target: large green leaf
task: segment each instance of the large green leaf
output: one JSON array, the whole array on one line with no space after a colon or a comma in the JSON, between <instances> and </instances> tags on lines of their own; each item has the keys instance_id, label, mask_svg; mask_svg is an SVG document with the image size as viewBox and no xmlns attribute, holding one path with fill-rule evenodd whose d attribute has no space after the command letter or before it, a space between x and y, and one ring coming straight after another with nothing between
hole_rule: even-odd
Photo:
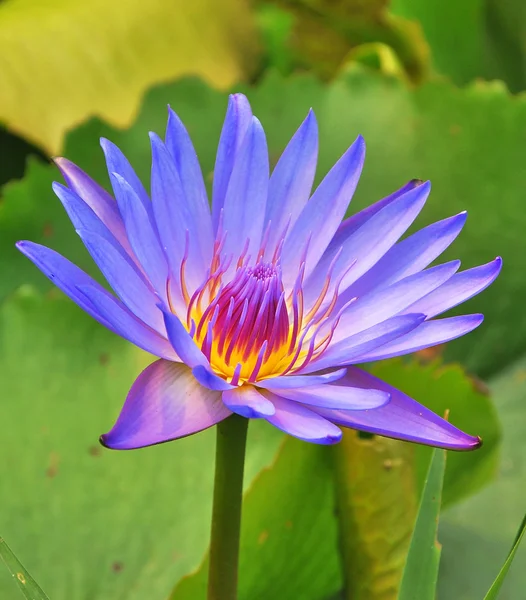
<instances>
[{"instance_id":1,"label":"large green leaf","mask_svg":"<svg viewBox=\"0 0 526 600\"><path fill-rule=\"evenodd\" d=\"M112 452L99 447L97 436L111 427L135 375L151 358L98 325L59 293L44 298L27 291L5 302L0 312L2 459L0 469L0 529L20 558L53 600L82 600L88 594L91 599L165 600L175 581L197 567L207 547L209 536L215 431L211 430L173 443L131 452ZM266 423L252 423L248 441L247 486L264 465L271 461L283 435ZM6 569L0 569L0 598L14 600L18 594Z\"/></svg>"},{"instance_id":2,"label":"large green leaf","mask_svg":"<svg viewBox=\"0 0 526 600\"><path fill-rule=\"evenodd\" d=\"M396 600L417 511L417 496L414 472L414 445L376 436L366 438L353 431L345 431L342 442L334 448L337 509L344 582L344 598L351 600Z\"/></svg>"},{"instance_id":3,"label":"large green leaf","mask_svg":"<svg viewBox=\"0 0 526 600\"><path fill-rule=\"evenodd\" d=\"M525 503L524 494L524 483L526 476L526 447L524 443L524 424L526 420L526 362L524 358L489 383L503 428L502 458L497 480L475 496L445 512L441 519L440 537L443 544L442 564L439 582L439 599L469 600L483 598L498 573L499 566L505 561L511 542L516 536L516 529L524 514ZM516 568L526 560L526 548L522 547L518 550L516 559L502 588L499 600L515 600L522 597L526 584L526 573L524 568Z\"/></svg>"},{"instance_id":4,"label":"large green leaf","mask_svg":"<svg viewBox=\"0 0 526 600\"><path fill-rule=\"evenodd\" d=\"M425 482L419 509L412 537L400 587L399 600L431 600L435 599L441 548L437 540L438 521L441 503L441 494L443 485L446 462L446 451L435 449L433 451L427 476Z\"/></svg>"},{"instance_id":5,"label":"large green leaf","mask_svg":"<svg viewBox=\"0 0 526 600\"><path fill-rule=\"evenodd\" d=\"M163 0L122 0L118 2L70 0L9 0L0 4L0 122L53 153L61 149L64 132L91 114L101 115L120 127L128 125L136 112L141 96L150 85L183 75L196 74L206 78L211 84L224 88L243 78L253 68L257 42L246 0L195 0L191 2Z\"/></svg>"},{"instance_id":6,"label":"large green leaf","mask_svg":"<svg viewBox=\"0 0 526 600\"><path fill-rule=\"evenodd\" d=\"M321 147L319 175L324 174L358 133L364 134L369 148L364 174L351 210L358 209L382 197L413 177L430 178L435 185L419 225L468 209L470 215L467 226L444 260L461 257L466 268L489 260L501 253L505 264L501 277L491 288L462 307L462 311L484 312L487 320L478 331L448 345L446 357L466 361L468 368L485 374L500 370L526 345L526 316L519 299L526 295L526 279L520 276L526 244L522 206L522 165L526 142L521 132L526 128L526 98L511 98L499 85L478 85L460 91L443 82L408 90L400 81L355 69L328 87L309 77L296 77L286 82L274 74L248 93L266 129L273 161L277 157L311 105L316 111L320 125ZM135 125L127 131L116 131L94 120L69 136L65 153L100 179L104 172L102 155L95 140L103 134L118 142L147 181L150 157L146 130L164 130L165 104L170 101L188 125L208 180L213 168L216 145L226 105L226 96L196 81L185 81L151 90ZM13 248L13 242L22 237L43 241L64 252L85 266L88 262L49 187L52 179L58 177L55 168L31 165L25 180L5 187L0 216L0 270L2 274L0 292L2 296L28 279L44 288L48 285Z\"/></svg>"},{"instance_id":7,"label":"large green leaf","mask_svg":"<svg viewBox=\"0 0 526 600\"><path fill-rule=\"evenodd\" d=\"M339 589L341 576L337 556L336 522L333 510L333 491L328 449L287 437L274 464L260 474L244 497L239 576L239 600L293 599L316 600L327 597ZM181 581L172 594L170 600L204 600L206 596L207 570L208 564L206 559L197 572Z\"/></svg>"},{"instance_id":8,"label":"large green leaf","mask_svg":"<svg viewBox=\"0 0 526 600\"><path fill-rule=\"evenodd\" d=\"M49 600L48 598L17 558L4 540L0 537L0 556L8 569L21 592L27 600Z\"/></svg>"},{"instance_id":9,"label":"large green leaf","mask_svg":"<svg viewBox=\"0 0 526 600\"><path fill-rule=\"evenodd\" d=\"M443 494L443 505L446 506L474 493L494 478L498 469L500 428L495 409L487 392L480 383L466 375L459 365L442 365L436 360L429 363L423 363L416 361L407 362L401 359L394 359L374 364L371 369L374 374L416 399L439 415L449 412L450 422L473 435L480 435L485 443L481 448L472 452L449 452ZM426 475L432 450L423 446L414 446L415 474L419 489Z\"/></svg>"}]
</instances>

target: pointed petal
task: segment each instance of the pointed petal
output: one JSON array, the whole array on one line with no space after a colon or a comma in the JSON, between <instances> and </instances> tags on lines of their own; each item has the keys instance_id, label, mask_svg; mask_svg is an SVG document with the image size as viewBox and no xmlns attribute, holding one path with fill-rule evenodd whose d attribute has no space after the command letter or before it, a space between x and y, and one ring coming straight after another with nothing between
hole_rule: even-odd
<instances>
[{"instance_id":1,"label":"pointed petal","mask_svg":"<svg viewBox=\"0 0 526 600\"><path fill-rule=\"evenodd\" d=\"M374 266L356 281L341 295L341 302L344 303L352 297L359 297L377 288L387 286L424 269L440 255L456 238L462 229L466 221L468 213L464 212L454 216L432 224L418 231L412 235L394 245Z\"/></svg>"},{"instance_id":2,"label":"pointed petal","mask_svg":"<svg viewBox=\"0 0 526 600\"><path fill-rule=\"evenodd\" d=\"M247 98L242 94L234 94L229 97L228 107L219 142L214 171L213 186L212 217L214 234L217 230L234 164L239 158L239 151L243 140L252 120L252 113Z\"/></svg>"},{"instance_id":3,"label":"pointed petal","mask_svg":"<svg viewBox=\"0 0 526 600\"><path fill-rule=\"evenodd\" d=\"M397 241L413 222L425 204L430 191L430 184L427 182L400 196L380 210L347 238L341 245L341 251L334 247L332 252L326 252L320 261L312 275L307 281L305 287L307 302L313 294L317 294L322 287L329 267L338 252L339 254L334 267L331 287L328 293L328 298L332 297L337 284L341 280L339 289L344 290L376 264Z\"/></svg>"},{"instance_id":4,"label":"pointed petal","mask_svg":"<svg viewBox=\"0 0 526 600\"><path fill-rule=\"evenodd\" d=\"M313 271L330 242L342 220L359 180L365 157L365 142L360 135L352 146L347 150L322 181L305 207L286 237L282 256L283 280L287 290L293 285L299 270L301 258L304 252L306 244L309 240L305 271L306 278Z\"/></svg>"},{"instance_id":5,"label":"pointed petal","mask_svg":"<svg viewBox=\"0 0 526 600\"><path fill-rule=\"evenodd\" d=\"M187 436L208 428L228 417L231 413L221 401L221 394L202 387L195 379L188 368L183 365L163 360L158 360L146 368L139 376L131 388L121 413L115 425L110 432L101 436L101 443L109 448L126 450L148 446Z\"/></svg>"},{"instance_id":6,"label":"pointed petal","mask_svg":"<svg viewBox=\"0 0 526 600\"><path fill-rule=\"evenodd\" d=\"M428 321L422 323L412 331L403 336L372 351L361 355L355 362L369 362L407 354L440 344L445 343L469 333L480 325L483 321L483 314L473 314Z\"/></svg>"},{"instance_id":7,"label":"pointed petal","mask_svg":"<svg viewBox=\"0 0 526 600\"><path fill-rule=\"evenodd\" d=\"M110 325L111 330L146 351L159 357L174 361L180 360L170 343L163 337L148 327L134 315L116 298L100 287L93 285L77 285L78 290L81 294Z\"/></svg>"},{"instance_id":8,"label":"pointed petal","mask_svg":"<svg viewBox=\"0 0 526 600\"><path fill-rule=\"evenodd\" d=\"M166 132L165 144L175 163L187 207L193 212L195 220L199 226L193 233L198 242L202 257L205 262L210 262L212 258L214 236L213 235L211 214L202 173L196 153L188 133L182 122L175 112L170 108Z\"/></svg>"},{"instance_id":9,"label":"pointed petal","mask_svg":"<svg viewBox=\"0 0 526 600\"><path fill-rule=\"evenodd\" d=\"M434 446L456 450L471 450L481 446L480 438L466 434L405 394L375 377L356 367L350 367L347 376L341 380L341 385L350 385L367 389L371 388L380 389L391 395L390 403L371 411L336 411L316 408L316 412L340 425L388 437Z\"/></svg>"},{"instance_id":10,"label":"pointed petal","mask_svg":"<svg viewBox=\"0 0 526 600\"><path fill-rule=\"evenodd\" d=\"M119 189L121 198L123 215L128 237L134 252L157 293L165 302L168 277L168 268L165 256L156 232L149 220L143 205L131 186L118 174L112 172L111 176L114 189Z\"/></svg>"},{"instance_id":11,"label":"pointed petal","mask_svg":"<svg viewBox=\"0 0 526 600\"><path fill-rule=\"evenodd\" d=\"M128 308L142 321L163 335L165 331L162 316L157 307L158 300L151 288L122 250L104 237L85 229L77 229L78 233L92 257L111 287Z\"/></svg>"},{"instance_id":12,"label":"pointed petal","mask_svg":"<svg viewBox=\"0 0 526 600\"><path fill-rule=\"evenodd\" d=\"M326 385L313 386L295 389L281 389L273 388L270 391L280 397L311 406L334 409L353 410L365 410L374 409L384 405L389 401L389 394L379 390L369 389L355 388L348 386L325 384Z\"/></svg>"},{"instance_id":13,"label":"pointed petal","mask_svg":"<svg viewBox=\"0 0 526 600\"><path fill-rule=\"evenodd\" d=\"M234 386L233 386L217 375L213 372L210 366L198 365L191 370L194 376L200 384L209 389L217 391L225 391L234 389Z\"/></svg>"},{"instance_id":14,"label":"pointed petal","mask_svg":"<svg viewBox=\"0 0 526 600\"><path fill-rule=\"evenodd\" d=\"M155 134L151 132L152 164L151 188L153 211L161 243L170 265L173 280L179 287L181 266L184 256L187 261L185 273L190 295L202 281L210 264L204 260L199 243L199 217L194 206L186 203L181 181L173 160L162 140Z\"/></svg>"},{"instance_id":15,"label":"pointed petal","mask_svg":"<svg viewBox=\"0 0 526 600\"><path fill-rule=\"evenodd\" d=\"M419 314L410 314L393 317L351 336L329 347L318 359L314 360L299 372L306 373L337 366L347 365L362 359L362 355L370 353L390 342L394 344L398 338L406 335L421 325L425 319L425 315Z\"/></svg>"},{"instance_id":16,"label":"pointed petal","mask_svg":"<svg viewBox=\"0 0 526 600\"><path fill-rule=\"evenodd\" d=\"M152 216L152 208L150 199L142 183L127 159L118 147L110 141L102 137L100 143L106 159L108 174L117 173L123 177L133 189L141 201L150 219Z\"/></svg>"},{"instance_id":17,"label":"pointed petal","mask_svg":"<svg viewBox=\"0 0 526 600\"><path fill-rule=\"evenodd\" d=\"M269 235L266 247L266 256L270 260L280 242L287 227L292 228L310 196L316 169L318 150L318 128L315 116L311 108L308 115L290 141L276 165L270 178L268 200L265 221L265 228L270 223Z\"/></svg>"},{"instance_id":18,"label":"pointed petal","mask_svg":"<svg viewBox=\"0 0 526 600\"><path fill-rule=\"evenodd\" d=\"M281 398L269 392L265 392L265 395L275 407L275 415L265 417L267 421L284 432L302 440L313 443L325 445L335 444L341 440L342 434L341 430L335 425L312 410L296 402Z\"/></svg>"},{"instance_id":19,"label":"pointed petal","mask_svg":"<svg viewBox=\"0 0 526 600\"><path fill-rule=\"evenodd\" d=\"M192 369L198 366L203 366L206 370L210 370L210 366L208 360L198 347L177 316L167 311L163 310L164 320L168 337L177 354L183 362Z\"/></svg>"},{"instance_id":20,"label":"pointed petal","mask_svg":"<svg viewBox=\"0 0 526 600\"><path fill-rule=\"evenodd\" d=\"M223 230L227 234L222 255L234 257L234 264L242 252L248 239L248 254L254 262L259 251L262 236L267 198L269 177L268 151L264 131L259 121L254 116L239 152L239 156L234 164L227 191L223 209Z\"/></svg>"},{"instance_id":21,"label":"pointed petal","mask_svg":"<svg viewBox=\"0 0 526 600\"><path fill-rule=\"evenodd\" d=\"M359 298L344 311L334 334L332 344L346 338L375 324L380 323L400 313L437 288L453 276L460 266L460 261L453 261L442 265L438 265L405 278L388 287L383 287L364 296ZM418 308L414 310L407 310L407 313L417 313L428 314Z\"/></svg>"},{"instance_id":22,"label":"pointed petal","mask_svg":"<svg viewBox=\"0 0 526 600\"><path fill-rule=\"evenodd\" d=\"M247 418L258 418L267 417L275 414L275 408L271 401L266 398L253 387L248 385L244 385L223 393L223 401L229 410Z\"/></svg>"},{"instance_id":23,"label":"pointed petal","mask_svg":"<svg viewBox=\"0 0 526 600\"><path fill-rule=\"evenodd\" d=\"M71 262L54 251L41 245L26 241L17 242L17 248L39 268L47 278L87 313L110 330L156 356L160 356L174 360L179 359L167 341L136 318L118 299L114 297L94 280ZM96 290L91 294L86 294L85 289Z\"/></svg>"},{"instance_id":24,"label":"pointed petal","mask_svg":"<svg viewBox=\"0 0 526 600\"><path fill-rule=\"evenodd\" d=\"M123 221L119 212L116 202L108 192L97 183L76 165L67 159L59 157L54 159L64 178L69 188L89 206L94 213L113 235L116 239L127 251L130 249Z\"/></svg>"},{"instance_id":25,"label":"pointed petal","mask_svg":"<svg viewBox=\"0 0 526 600\"><path fill-rule=\"evenodd\" d=\"M498 256L494 261L462 272L455 275L450 279L432 292L412 305L407 310L425 313L430 318L442 313L466 301L479 293L488 287L496 278L499 274L502 266L502 259Z\"/></svg>"},{"instance_id":26,"label":"pointed petal","mask_svg":"<svg viewBox=\"0 0 526 600\"><path fill-rule=\"evenodd\" d=\"M334 382L341 378L345 375L346 370L345 368L322 374L302 375L290 375L280 376L259 381L255 385L258 387L266 389L279 388L284 389L310 387Z\"/></svg>"}]
</instances>

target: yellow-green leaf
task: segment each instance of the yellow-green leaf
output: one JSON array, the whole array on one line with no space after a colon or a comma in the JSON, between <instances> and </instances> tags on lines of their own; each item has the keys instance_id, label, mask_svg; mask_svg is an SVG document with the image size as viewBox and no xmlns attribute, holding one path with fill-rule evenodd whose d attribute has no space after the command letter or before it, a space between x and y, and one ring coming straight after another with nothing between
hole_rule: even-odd
<instances>
[{"instance_id":1,"label":"yellow-green leaf","mask_svg":"<svg viewBox=\"0 0 526 600\"><path fill-rule=\"evenodd\" d=\"M98 115L120 128L129 125L136 113L142 94L152 84L191 74L200 76L216 87L225 88L240 80L253 67L257 42L246 0L191 0L122 0L118 2L71 0L9 0L0 4L0 119L9 129L54 153L60 152L65 131L91 115Z\"/></svg>"}]
</instances>

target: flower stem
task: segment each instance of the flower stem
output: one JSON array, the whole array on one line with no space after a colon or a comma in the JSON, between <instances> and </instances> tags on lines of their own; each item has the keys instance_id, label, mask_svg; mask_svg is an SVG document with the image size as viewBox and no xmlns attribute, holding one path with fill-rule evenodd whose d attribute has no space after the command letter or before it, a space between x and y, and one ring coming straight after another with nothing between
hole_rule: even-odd
<instances>
[{"instance_id":1,"label":"flower stem","mask_svg":"<svg viewBox=\"0 0 526 600\"><path fill-rule=\"evenodd\" d=\"M238 565L242 499L243 477L248 419L234 414L217 425L216 457L210 554L208 588L207 600L237 600Z\"/></svg>"}]
</instances>

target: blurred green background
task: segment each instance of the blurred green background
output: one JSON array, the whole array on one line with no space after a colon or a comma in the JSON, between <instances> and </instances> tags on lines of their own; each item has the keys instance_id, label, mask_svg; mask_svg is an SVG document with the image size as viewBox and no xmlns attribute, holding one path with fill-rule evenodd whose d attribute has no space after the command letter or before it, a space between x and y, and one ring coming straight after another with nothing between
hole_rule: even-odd
<instances>
[{"instance_id":1,"label":"blurred green background","mask_svg":"<svg viewBox=\"0 0 526 600\"><path fill-rule=\"evenodd\" d=\"M468 224L444 259L462 258L464 269L502 255L505 268L495 284L461 310L486 314L484 326L466 338L409 359L376 364L372 370L441 414L449 408L451 422L485 438L483 449L472 454L448 454L439 539L443 545L438 600L477 600L483 597L504 559L526 506L526 311L526 209L526 3L519 0L227 0L90 0L0 0L0 386L1 392L0 532L52 600L201 600L211 505L214 434L212 430L172 444L128 453L112 453L98 446L97 436L110 428L134 378L151 358L103 329L64 297L14 248L14 241L27 238L55 248L96 276L96 271L51 190L51 181L61 178L50 157L64 154L108 187L99 138L104 135L120 146L146 183L151 165L147 130L163 132L169 103L188 126L209 185L228 92L246 92L267 133L273 163L311 106L321 127L318 181L359 133L365 136L368 148L365 170L350 210L359 210L416 177L433 181L433 191L416 227L468 209ZM395 600L430 453L428 449L348 432L339 448L320 448L289 439L263 423L250 424L240 586L240 600ZM500 598L520 600L526 588L525 549L518 556ZM0 569L0 599L15 600L19 593L6 570Z\"/></svg>"}]
</instances>

